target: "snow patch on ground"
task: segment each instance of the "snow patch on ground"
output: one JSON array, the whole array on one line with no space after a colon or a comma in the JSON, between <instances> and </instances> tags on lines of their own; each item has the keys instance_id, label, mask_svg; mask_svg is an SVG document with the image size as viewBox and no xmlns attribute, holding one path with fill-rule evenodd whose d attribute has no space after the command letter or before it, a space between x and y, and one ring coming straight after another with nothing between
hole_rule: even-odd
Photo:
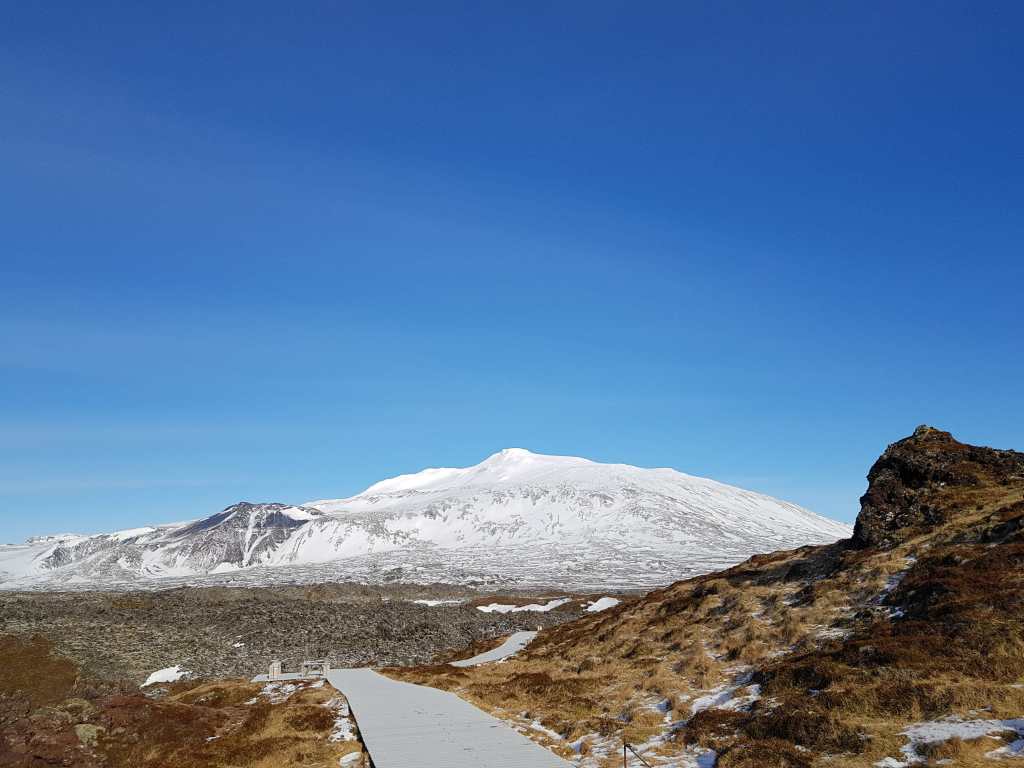
<instances>
[{"instance_id":1,"label":"snow patch on ground","mask_svg":"<svg viewBox=\"0 0 1024 768\"><path fill-rule=\"evenodd\" d=\"M603 611L620 604L621 600L611 597L605 596L591 603L586 607L586 611L593 613Z\"/></svg>"},{"instance_id":2,"label":"snow patch on ground","mask_svg":"<svg viewBox=\"0 0 1024 768\"><path fill-rule=\"evenodd\" d=\"M440 599L418 599L411 602L431 607L435 607L443 605L457 605L462 603L464 601L455 599L450 600Z\"/></svg>"},{"instance_id":3,"label":"snow patch on ground","mask_svg":"<svg viewBox=\"0 0 1024 768\"><path fill-rule=\"evenodd\" d=\"M852 634L852 630L847 628L833 627L822 629L816 633L816 637L823 639L844 639L848 637Z\"/></svg>"},{"instance_id":4,"label":"snow patch on ground","mask_svg":"<svg viewBox=\"0 0 1024 768\"><path fill-rule=\"evenodd\" d=\"M896 589L905 577L909 570L916 563L917 558L913 556L906 556L905 561L906 567L902 570L890 575L882 589L881 593L874 598L871 602L876 605L883 606L886 614L889 619L897 619L905 615L905 611L901 608L897 606L884 606L884 604L890 593Z\"/></svg>"},{"instance_id":5,"label":"snow patch on ground","mask_svg":"<svg viewBox=\"0 0 1024 768\"><path fill-rule=\"evenodd\" d=\"M189 673L178 665L158 670L149 675L142 687L158 683L168 683L177 681Z\"/></svg>"},{"instance_id":6,"label":"snow patch on ground","mask_svg":"<svg viewBox=\"0 0 1024 768\"><path fill-rule=\"evenodd\" d=\"M531 604L520 606L505 604L494 603L483 606L478 606L477 609L485 613L500 613L502 614L529 611L538 612L548 612L569 602L571 598L556 598L544 604Z\"/></svg>"},{"instance_id":7,"label":"snow patch on ground","mask_svg":"<svg viewBox=\"0 0 1024 768\"><path fill-rule=\"evenodd\" d=\"M330 700L323 705L334 712L335 716L335 721L329 738L329 742L352 741L356 740L355 730L352 722L350 718L350 710L346 699L339 697Z\"/></svg>"},{"instance_id":8,"label":"snow patch on ground","mask_svg":"<svg viewBox=\"0 0 1024 768\"><path fill-rule=\"evenodd\" d=\"M965 740L972 740L1013 730L1021 738L1008 745L993 750L985 756L995 759L1020 755L1024 750L1024 718L1001 720L966 720L956 717L948 717L940 720L918 723L910 726L900 733L908 739L908 743L901 748L902 759L888 757L875 763L876 768L901 768L925 762L925 758L918 753L918 747L928 744L940 743L955 737Z\"/></svg>"},{"instance_id":9,"label":"snow patch on ground","mask_svg":"<svg viewBox=\"0 0 1024 768\"><path fill-rule=\"evenodd\" d=\"M469 667L503 660L517 653L528 645L537 635L537 631L519 631L509 637L498 647L470 658L451 662L452 667Z\"/></svg>"},{"instance_id":10,"label":"snow patch on ground","mask_svg":"<svg viewBox=\"0 0 1024 768\"><path fill-rule=\"evenodd\" d=\"M738 711L749 709L761 696L761 685L749 683L751 675L747 673L740 676L733 685L718 686L705 695L694 700L691 706L691 716L707 709L716 708ZM742 695L736 695L739 691L743 691Z\"/></svg>"},{"instance_id":11,"label":"snow patch on ground","mask_svg":"<svg viewBox=\"0 0 1024 768\"><path fill-rule=\"evenodd\" d=\"M1020 738L1004 746L986 753L986 757L992 759L1001 759L1005 757L1024 757L1024 738ZM1020 731L1017 732L1020 736Z\"/></svg>"},{"instance_id":12,"label":"snow patch on ground","mask_svg":"<svg viewBox=\"0 0 1024 768\"><path fill-rule=\"evenodd\" d=\"M670 724L659 733L642 743L631 745L643 758L638 758L631 752L626 757L626 765L630 768L642 768L646 765L652 768L716 768L717 754L713 751L694 746L685 747L682 752L672 748L666 755L661 750L670 740L675 744L677 730L685 724L685 720ZM531 721L527 713L521 712L518 720L510 721L514 728L527 735L531 732L540 732L568 746L575 754L573 764L579 768L596 768L614 761L614 765L622 765L622 747L621 734L603 735L597 732L586 734L571 742L565 742L561 736L545 728L535 720ZM661 701L652 705L657 711L662 711Z\"/></svg>"},{"instance_id":13,"label":"snow patch on ground","mask_svg":"<svg viewBox=\"0 0 1024 768\"><path fill-rule=\"evenodd\" d=\"M528 724L528 727L537 732L543 733L553 740L562 741L563 737L558 733L546 727L538 720L535 719Z\"/></svg>"},{"instance_id":14,"label":"snow patch on ground","mask_svg":"<svg viewBox=\"0 0 1024 768\"><path fill-rule=\"evenodd\" d=\"M733 688L723 686L714 690L710 693L696 699L691 706L691 715L695 715L704 710L712 708L717 708L728 702L733 696Z\"/></svg>"},{"instance_id":15,"label":"snow patch on ground","mask_svg":"<svg viewBox=\"0 0 1024 768\"><path fill-rule=\"evenodd\" d=\"M271 703L276 704L287 700L293 694L301 688L301 684L274 682L267 684L260 692L259 696L267 698ZM259 697L247 703L255 703Z\"/></svg>"}]
</instances>

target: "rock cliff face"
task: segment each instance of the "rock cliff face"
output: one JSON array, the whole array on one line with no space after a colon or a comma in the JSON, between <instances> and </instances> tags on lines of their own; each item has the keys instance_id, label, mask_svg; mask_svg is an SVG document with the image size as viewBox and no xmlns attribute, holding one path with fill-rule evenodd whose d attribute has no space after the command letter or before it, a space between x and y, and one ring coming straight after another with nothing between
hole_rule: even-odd
<instances>
[{"instance_id":1,"label":"rock cliff face","mask_svg":"<svg viewBox=\"0 0 1024 768\"><path fill-rule=\"evenodd\" d=\"M975 487L985 483L1007 483L1024 478L1024 453L962 444L949 433L923 424L910 436L890 445L868 472L869 488L861 499L861 510L855 526L853 544L857 547L891 547L928 528L947 522L954 507L938 501L938 493L955 486Z\"/></svg>"},{"instance_id":2,"label":"rock cliff face","mask_svg":"<svg viewBox=\"0 0 1024 768\"><path fill-rule=\"evenodd\" d=\"M54 543L44 539L43 546L49 550L39 561L42 573L53 572L77 563L88 563L93 573L126 572L141 575L177 570L186 572L240 569L259 562L306 523L321 515L317 510L277 503L258 504L239 502L210 517L180 526L135 529L118 533L84 537L56 538Z\"/></svg>"}]
</instances>

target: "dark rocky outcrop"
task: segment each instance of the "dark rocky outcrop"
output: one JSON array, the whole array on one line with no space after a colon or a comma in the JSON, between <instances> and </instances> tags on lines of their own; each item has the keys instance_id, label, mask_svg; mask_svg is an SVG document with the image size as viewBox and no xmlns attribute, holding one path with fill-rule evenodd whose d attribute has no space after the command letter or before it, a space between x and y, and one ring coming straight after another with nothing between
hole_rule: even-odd
<instances>
[{"instance_id":1,"label":"dark rocky outcrop","mask_svg":"<svg viewBox=\"0 0 1024 768\"><path fill-rule=\"evenodd\" d=\"M891 547L924 530L946 522L955 509L948 504L935 503L938 493L955 486L977 486L984 483L1006 483L1024 477L1024 453L963 444L953 438L951 434L923 424L910 436L890 445L868 472L868 491L863 495L852 541L855 547Z\"/></svg>"}]
</instances>

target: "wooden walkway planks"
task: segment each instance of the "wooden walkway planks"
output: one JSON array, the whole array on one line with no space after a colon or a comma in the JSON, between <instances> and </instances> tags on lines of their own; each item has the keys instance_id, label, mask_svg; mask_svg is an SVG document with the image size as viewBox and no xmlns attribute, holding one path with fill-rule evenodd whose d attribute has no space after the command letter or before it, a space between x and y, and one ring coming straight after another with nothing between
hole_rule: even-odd
<instances>
[{"instance_id":1,"label":"wooden walkway planks","mask_svg":"<svg viewBox=\"0 0 1024 768\"><path fill-rule=\"evenodd\" d=\"M504 723L450 693L431 688L392 680L369 669L334 669L327 672L327 680L347 698L367 750L376 768L569 768L572 764L523 736Z\"/></svg>"}]
</instances>

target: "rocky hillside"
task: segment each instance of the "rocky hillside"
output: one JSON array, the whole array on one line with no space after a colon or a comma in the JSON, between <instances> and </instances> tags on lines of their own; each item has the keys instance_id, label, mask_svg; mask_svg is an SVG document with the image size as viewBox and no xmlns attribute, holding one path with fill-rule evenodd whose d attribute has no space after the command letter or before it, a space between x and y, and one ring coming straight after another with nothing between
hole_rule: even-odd
<instances>
[{"instance_id":1,"label":"rocky hillside","mask_svg":"<svg viewBox=\"0 0 1024 768\"><path fill-rule=\"evenodd\" d=\"M463 670L442 666L390 671L394 675L446 687L514 721L541 741L589 766L620 765L623 736L651 765L738 768L942 765L995 766L994 760L1024 756L1024 453L964 445L939 429L924 427L888 448L872 468L853 538L838 543L756 556L731 569L675 583L630 604L543 632L525 653L500 665Z\"/></svg>"},{"instance_id":2,"label":"rocky hillside","mask_svg":"<svg viewBox=\"0 0 1024 768\"><path fill-rule=\"evenodd\" d=\"M200 521L87 536L48 537L17 546L0 546L0 589L149 588L198 585L263 586L272 584L353 581L372 584L397 582L600 589L647 587L733 564L762 549L828 542L850 535L848 527L787 502L670 469L650 469L507 449L472 467L431 469L378 482L357 496L300 505L239 503Z\"/></svg>"}]
</instances>

